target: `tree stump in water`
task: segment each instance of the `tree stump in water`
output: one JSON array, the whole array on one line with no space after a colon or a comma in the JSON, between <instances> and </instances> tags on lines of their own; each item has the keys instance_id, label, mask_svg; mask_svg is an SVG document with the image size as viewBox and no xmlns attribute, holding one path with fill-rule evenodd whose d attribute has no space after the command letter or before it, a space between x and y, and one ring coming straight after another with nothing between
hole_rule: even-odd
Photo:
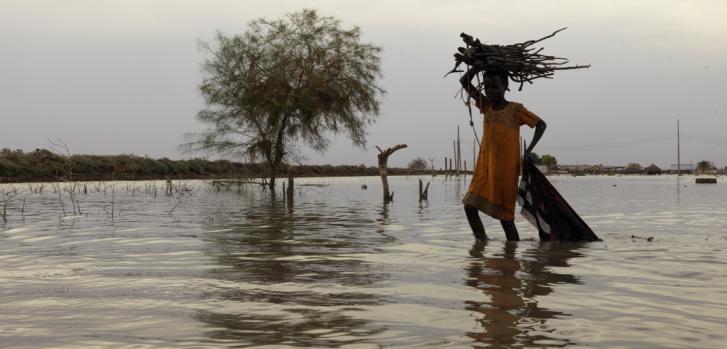
<instances>
[{"instance_id":1,"label":"tree stump in water","mask_svg":"<svg viewBox=\"0 0 727 349\"><path fill-rule=\"evenodd\" d=\"M391 154L400 149L408 147L406 144L400 144L393 147L387 148L386 150L382 150L380 147L376 146L376 149L380 152L377 156L378 160L379 172L382 180L383 190L383 196L384 202L388 202L393 201L393 192L389 193L389 188L387 176L388 172L387 166L388 158Z\"/></svg>"},{"instance_id":2,"label":"tree stump in water","mask_svg":"<svg viewBox=\"0 0 727 349\"><path fill-rule=\"evenodd\" d=\"M419 179L419 201L428 200L428 189L430 184L428 181L425 188L423 190L423 183L421 179Z\"/></svg>"}]
</instances>

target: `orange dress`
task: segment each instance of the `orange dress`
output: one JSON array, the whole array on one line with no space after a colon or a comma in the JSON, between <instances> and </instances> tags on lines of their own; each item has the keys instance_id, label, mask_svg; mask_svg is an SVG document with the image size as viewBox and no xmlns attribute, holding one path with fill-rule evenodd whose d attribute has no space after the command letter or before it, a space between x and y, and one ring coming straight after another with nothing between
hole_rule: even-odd
<instances>
[{"instance_id":1,"label":"orange dress","mask_svg":"<svg viewBox=\"0 0 727 349\"><path fill-rule=\"evenodd\" d=\"M520 137L519 128L523 125L534 127L540 120L536 115L529 111L521 103L509 102L502 110L493 110L488 98L484 98L481 103L475 98L477 108L484 114L484 133L472 179L467 192L462 202L475 207L484 213L498 220L513 220L517 193L517 182L520 170Z\"/></svg>"}]
</instances>

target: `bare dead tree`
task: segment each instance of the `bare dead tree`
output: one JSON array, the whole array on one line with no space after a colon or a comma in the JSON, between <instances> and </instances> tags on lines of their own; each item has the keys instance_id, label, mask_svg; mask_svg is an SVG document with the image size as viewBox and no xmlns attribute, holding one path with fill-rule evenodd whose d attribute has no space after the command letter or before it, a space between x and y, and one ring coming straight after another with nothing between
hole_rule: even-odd
<instances>
[{"instance_id":1,"label":"bare dead tree","mask_svg":"<svg viewBox=\"0 0 727 349\"><path fill-rule=\"evenodd\" d=\"M388 178L387 180L388 171L387 167L388 157L396 151L403 148L407 148L407 144L400 144L383 150L378 146L375 147L379 152L378 156L377 154L379 171L382 180L383 188L383 196L384 202L388 202L393 201L393 197L394 193L389 191Z\"/></svg>"},{"instance_id":2,"label":"bare dead tree","mask_svg":"<svg viewBox=\"0 0 727 349\"><path fill-rule=\"evenodd\" d=\"M423 183L421 179L419 179L419 201L428 200L428 191L430 183L428 181L425 188L424 186L423 188Z\"/></svg>"}]
</instances>

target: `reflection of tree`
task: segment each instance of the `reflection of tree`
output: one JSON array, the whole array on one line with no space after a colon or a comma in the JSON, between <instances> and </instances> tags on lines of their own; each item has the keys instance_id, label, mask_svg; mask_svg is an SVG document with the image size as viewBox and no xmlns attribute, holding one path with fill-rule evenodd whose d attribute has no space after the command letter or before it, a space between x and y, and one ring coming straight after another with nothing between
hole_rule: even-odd
<instances>
[{"instance_id":1,"label":"reflection of tree","mask_svg":"<svg viewBox=\"0 0 727 349\"><path fill-rule=\"evenodd\" d=\"M578 278L569 274L561 274L553 272L550 267L568 267L568 259L582 255L575 250L581 245L562 243L542 243L522 253L522 259L515 259L517 244L505 243L502 253L483 258L486 243L477 241L470 252L474 259L467 269L468 279L467 284L484 292L491 299L487 301L468 301L465 308L485 315L478 321L483 328L482 332L466 334L477 342L474 347L493 345L508 347L513 346L535 345L537 341L548 340L548 347L568 346L570 341L544 335L555 330L548 327L545 320L569 315L539 307L535 297L550 294L553 290L550 286L554 284L567 283L578 284Z\"/></svg>"},{"instance_id":2,"label":"reflection of tree","mask_svg":"<svg viewBox=\"0 0 727 349\"><path fill-rule=\"evenodd\" d=\"M356 343L384 330L383 326L376 326L346 314L360 307L384 303L386 299L382 296L368 293L361 287L382 281L388 277L370 266L368 261L357 256L373 251L390 242L390 237L369 232L379 229L382 223L364 215L365 211L320 204L296 202L295 213L284 205L272 203L262 204L249 204L236 223L228 222L222 226L209 227L207 251L220 266L209 271L207 276L221 281L216 288L203 294L203 298L230 305L226 310L200 310L194 318L215 327L206 333L212 340L236 340L241 346L256 345L285 345L313 347L329 347ZM387 220L387 212L383 212L383 219ZM319 285L334 285L327 288Z\"/></svg>"},{"instance_id":3,"label":"reflection of tree","mask_svg":"<svg viewBox=\"0 0 727 349\"><path fill-rule=\"evenodd\" d=\"M389 211L390 211L388 202L384 202L381 207L381 208L379 212L379 217L376 221L379 222L380 229L390 224Z\"/></svg>"},{"instance_id":4,"label":"reflection of tree","mask_svg":"<svg viewBox=\"0 0 727 349\"><path fill-rule=\"evenodd\" d=\"M220 329L208 331L207 335L215 340L224 341L235 341L236 347L250 347L280 345L315 348L330 347L337 347L348 344L362 343L369 341L370 337L384 331L383 327L373 328L366 320L354 319L346 315L342 311L330 310L324 308L312 309L294 308L281 315L259 314L229 314L200 311L195 318Z\"/></svg>"}]
</instances>

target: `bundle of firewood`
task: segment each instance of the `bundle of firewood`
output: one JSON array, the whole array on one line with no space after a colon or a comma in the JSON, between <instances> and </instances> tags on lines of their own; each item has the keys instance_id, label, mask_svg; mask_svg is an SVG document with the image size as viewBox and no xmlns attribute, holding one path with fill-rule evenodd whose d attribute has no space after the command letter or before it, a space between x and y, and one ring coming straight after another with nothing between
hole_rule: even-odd
<instances>
[{"instance_id":1,"label":"bundle of firewood","mask_svg":"<svg viewBox=\"0 0 727 349\"><path fill-rule=\"evenodd\" d=\"M520 84L519 89L521 91L525 82L532 84L533 80L541 78L551 78L556 70L563 70L587 68L591 65L580 65L568 66L568 59L540 54L543 48L531 47L537 43L554 36L566 28L562 28L542 38L509 45L493 45L485 44L465 33L459 34L467 47L458 47L458 52L454 54L456 64L452 72L457 72L459 65L463 63L467 65L481 67L484 71L495 70L507 72L511 80Z\"/></svg>"}]
</instances>

